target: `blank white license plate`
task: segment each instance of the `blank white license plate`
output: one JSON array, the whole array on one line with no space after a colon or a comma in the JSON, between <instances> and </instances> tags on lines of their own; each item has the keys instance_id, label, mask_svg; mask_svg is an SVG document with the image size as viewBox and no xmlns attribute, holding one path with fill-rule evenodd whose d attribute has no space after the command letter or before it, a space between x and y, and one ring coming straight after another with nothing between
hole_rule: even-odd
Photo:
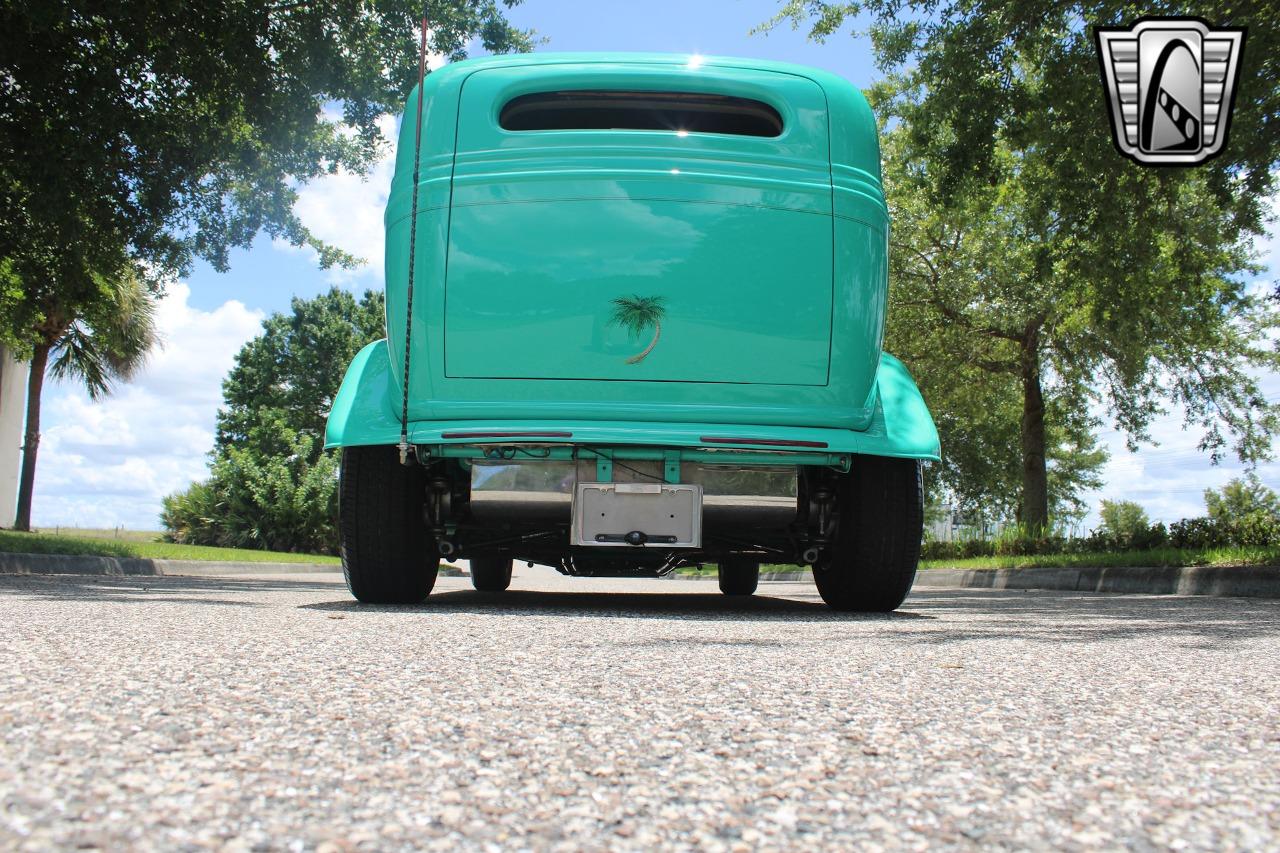
<instances>
[{"instance_id":1,"label":"blank white license plate","mask_svg":"<svg viewBox=\"0 0 1280 853\"><path fill-rule=\"evenodd\" d=\"M627 547L695 548L701 546L702 486L696 484L636 483L578 483L575 491L570 542L576 546Z\"/></svg>"}]
</instances>

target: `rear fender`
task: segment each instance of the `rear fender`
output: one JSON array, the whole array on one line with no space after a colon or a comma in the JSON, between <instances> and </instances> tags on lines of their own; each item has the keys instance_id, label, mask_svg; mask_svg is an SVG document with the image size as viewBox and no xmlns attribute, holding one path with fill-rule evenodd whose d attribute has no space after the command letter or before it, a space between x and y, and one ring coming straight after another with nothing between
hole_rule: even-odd
<instances>
[{"instance_id":1,"label":"rear fender","mask_svg":"<svg viewBox=\"0 0 1280 853\"><path fill-rule=\"evenodd\" d=\"M866 430L791 426L747 427L740 425L684 423L680 424L591 420L445 421L420 421L409 424L411 441L420 445L475 444L465 433L562 431L572 434L573 440L602 445L610 444L685 447L709 446L704 437L733 437L760 433L774 439L796 440L820 444L827 453L851 453L938 461L940 452L937 428L911 375L896 357L883 353L877 370L872 419ZM400 440L399 385L394 379L385 339L370 344L358 353L348 370L330 412L326 432L326 448L366 445L394 445ZM777 449L764 443L756 449Z\"/></svg>"},{"instance_id":2,"label":"rear fender","mask_svg":"<svg viewBox=\"0 0 1280 853\"><path fill-rule=\"evenodd\" d=\"M915 382L902 362L888 353L882 353L876 377L876 402L872 419L866 430L852 432L854 446L849 449L856 453L901 458L912 458L940 461L940 443L935 423Z\"/></svg>"},{"instance_id":3,"label":"rear fender","mask_svg":"<svg viewBox=\"0 0 1280 853\"><path fill-rule=\"evenodd\" d=\"M395 400L400 385L393 381L386 338L367 345L356 355L348 369L333 404L327 421L325 443L326 448L349 446L397 444L401 427Z\"/></svg>"}]
</instances>

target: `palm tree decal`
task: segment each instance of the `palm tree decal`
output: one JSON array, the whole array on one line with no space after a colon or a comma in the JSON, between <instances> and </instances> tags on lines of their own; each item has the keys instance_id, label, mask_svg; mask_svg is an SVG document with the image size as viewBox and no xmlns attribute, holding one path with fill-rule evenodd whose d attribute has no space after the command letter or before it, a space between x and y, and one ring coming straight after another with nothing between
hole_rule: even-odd
<instances>
[{"instance_id":1,"label":"palm tree decal","mask_svg":"<svg viewBox=\"0 0 1280 853\"><path fill-rule=\"evenodd\" d=\"M636 364L648 356L658 343L661 333L661 321L665 313L665 297L657 296L644 297L637 295L613 298L612 302L615 307L608 323L618 325L628 330L633 337L638 337L650 326L654 327L653 338L643 351L626 359L626 364Z\"/></svg>"}]
</instances>

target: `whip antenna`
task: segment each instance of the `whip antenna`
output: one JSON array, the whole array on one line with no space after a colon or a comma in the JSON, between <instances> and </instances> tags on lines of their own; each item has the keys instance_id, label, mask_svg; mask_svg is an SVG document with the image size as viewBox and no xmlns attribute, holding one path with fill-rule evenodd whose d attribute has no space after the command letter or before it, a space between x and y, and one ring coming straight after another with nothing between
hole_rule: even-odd
<instances>
[{"instance_id":1,"label":"whip antenna","mask_svg":"<svg viewBox=\"0 0 1280 853\"><path fill-rule=\"evenodd\" d=\"M410 447L407 430L411 348L411 338L416 248L416 235L420 174L420 152L422 129L423 101L423 83L426 71L426 49L428 22L425 14L421 21L418 88L410 227L404 358L403 365L401 433L398 447L401 465L410 465Z\"/></svg>"}]
</instances>

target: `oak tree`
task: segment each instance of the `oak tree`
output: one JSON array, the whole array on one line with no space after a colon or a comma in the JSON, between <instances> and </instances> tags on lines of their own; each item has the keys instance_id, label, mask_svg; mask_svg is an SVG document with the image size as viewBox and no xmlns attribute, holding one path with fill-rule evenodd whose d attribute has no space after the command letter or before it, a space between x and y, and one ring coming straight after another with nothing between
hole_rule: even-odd
<instances>
[{"instance_id":1,"label":"oak tree","mask_svg":"<svg viewBox=\"0 0 1280 853\"><path fill-rule=\"evenodd\" d=\"M1160 169L1136 165L1114 150L1089 24L1127 24L1138 13L1120 3L1017 3L1005 0L839 3L793 0L777 20L810 21L815 39L833 35L850 19L867 22L880 66L891 75L871 95L892 137L885 147L885 166L894 218L892 250L891 335L920 337L916 351L959 368L1001 377L1018 392L1017 445L1021 469L1018 517L1031 529L1049 524L1049 450L1054 408L1085 420L1095 401L1137 443L1165 402L1181 406L1189 425L1202 429L1202 448L1216 459L1229 450L1247 462L1267 456L1280 416L1259 391L1256 373L1278 365L1268 335L1277 325L1275 311L1247 281L1255 271L1250 239L1262 232L1280 150L1280 82L1275 7L1267 3L1228 4L1215 12L1217 25L1266 24L1250 30L1229 145L1221 156L1195 169ZM1187 13L1182 7L1158 3L1145 13Z\"/></svg>"}]
</instances>

